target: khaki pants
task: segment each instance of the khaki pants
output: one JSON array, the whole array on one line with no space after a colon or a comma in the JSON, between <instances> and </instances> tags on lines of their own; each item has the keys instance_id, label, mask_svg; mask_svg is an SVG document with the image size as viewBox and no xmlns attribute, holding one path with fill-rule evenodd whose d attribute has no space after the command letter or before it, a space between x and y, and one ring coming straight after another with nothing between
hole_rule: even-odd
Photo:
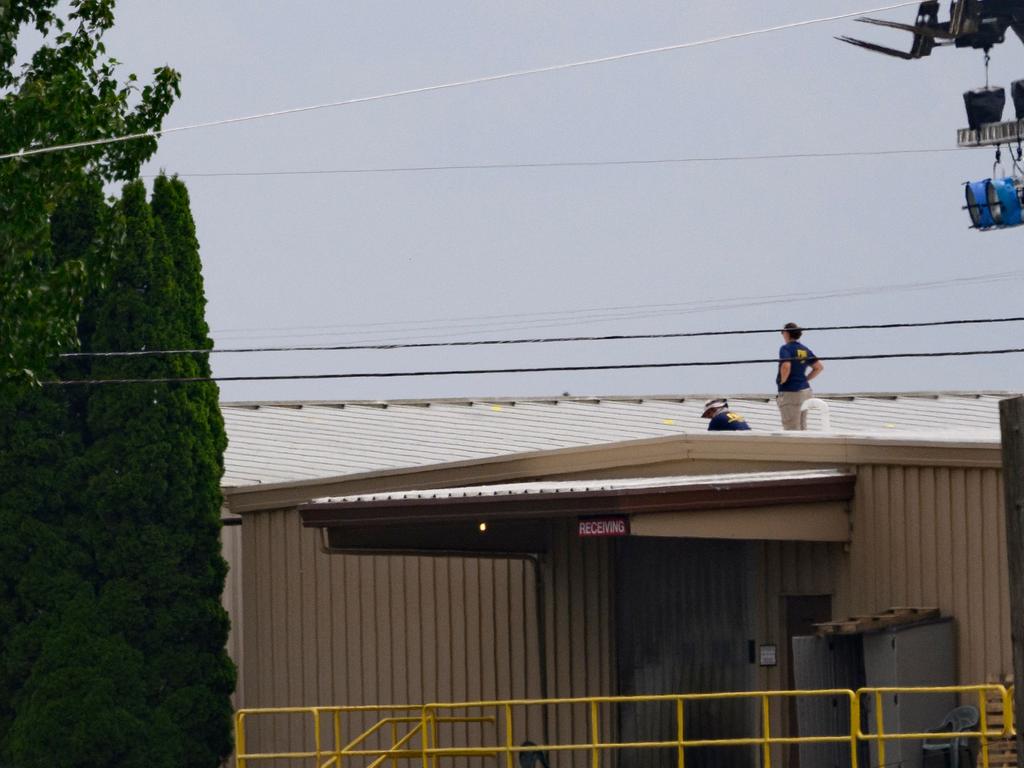
<instances>
[{"instance_id":1,"label":"khaki pants","mask_svg":"<svg viewBox=\"0 0 1024 768\"><path fill-rule=\"evenodd\" d=\"M809 388L794 392L779 392L777 396L777 405L779 409L784 430L807 430L807 415L805 411L801 411L802 404L813 396L812 390Z\"/></svg>"}]
</instances>

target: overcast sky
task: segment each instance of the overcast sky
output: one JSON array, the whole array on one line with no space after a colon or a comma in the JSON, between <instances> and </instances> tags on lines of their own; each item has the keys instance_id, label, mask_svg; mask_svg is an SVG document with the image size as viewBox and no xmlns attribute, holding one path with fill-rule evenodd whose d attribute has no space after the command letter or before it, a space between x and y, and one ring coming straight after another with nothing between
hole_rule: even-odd
<instances>
[{"instance_id":1,"label":"overcast sky","mask_svg":"<svg viewBox=\"0 0 1024 768\"><path fill-rule=\"evenodd\" d=\"M454 165L606 161L955 147L956 129L965 125L961 93L984 82L981 52L942 49L923 61L903 62L843 45L832 38L843 33L909 48L910 37L846 20L596 66L167 136L146 172L179 173L189 185L202 250L210 323L217 346L660 332L897 321L916 321L1024 314L1024 229L984 233L968 230L961 183L991 175L991 150L860 157L204 178L196 173L336 170ZM108 50L140 74L167 62L183 73L183 95L165 125L172 126L370 95L661 46L872 7L849 0L720 3L449 0L445 2L121 2ZM774 391L774 365L368 380L222 384L222 399L346 399ZM772 357L781 341L775 336L398 351L219 355L213 368L218 375L380 371L658 362ZM827 363L829 355L1023 346L1020 324L956 329L809 333L804 341L827 362L817 391L1020 389L1024 355ZM993 52L991 81L1005 86L1024 73L1024 48L1014 37ZM914 7L883 14L910 23ZM1014 272L999 281L951 280ZM939 288L894 289L929 282L945 283Z\"/></svg>"}]
</instances>

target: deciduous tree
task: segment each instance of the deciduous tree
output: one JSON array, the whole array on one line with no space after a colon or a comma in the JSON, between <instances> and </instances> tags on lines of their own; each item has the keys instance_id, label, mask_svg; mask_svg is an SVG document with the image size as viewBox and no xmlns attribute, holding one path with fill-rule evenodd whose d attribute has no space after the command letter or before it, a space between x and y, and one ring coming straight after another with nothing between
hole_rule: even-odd
<instances>
[{"instance_id":1,"label":"deciduous tree","mask_svg":"<svg viewBox=\"0 0 1024 768\"><path fill-rule=\"evenodd\" d=\"M120 75L118 61L106 53L103 36L114 24L114 0L0 0L0 155L35 148L158 130L179 92L179 74L166 66L155 70L151 84L141 85L134 74ZM58 353L76 345L76 321L89 288L87 266L80 260L57 260L50 249L50 218L83 184L136 178L141 164L156 151L156 137L0 160L0 378L31 376Z\"/></svg>"}]
</instances>

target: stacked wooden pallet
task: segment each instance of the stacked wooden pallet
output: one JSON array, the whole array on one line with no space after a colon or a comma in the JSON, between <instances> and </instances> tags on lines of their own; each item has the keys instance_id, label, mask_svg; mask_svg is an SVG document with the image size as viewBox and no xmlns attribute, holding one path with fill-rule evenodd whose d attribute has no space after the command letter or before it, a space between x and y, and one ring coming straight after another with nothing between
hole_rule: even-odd
<instances>
[{"instance_id":1,"label":"stacked wooden pallet","mask_svg":"<svg viewBox=\"0 0 1024 768\"><path fill-rule=\"evenodd\" d=\"M988 739L989 761L990 768L1017 768L1017 752L1015 735L1008 738ZM991 691L986 694L986 725L989 730L1002 729L1006 723L1002 699L997 691ZM1012 687L1012 679L999 682L1008 688Z\"/></svg>"},{"instance_id":2,"label":"stacked wooden pallet","mask_svg":"<svg viewBox=\"0 0 1024 768\"><path fill-rule=\"evenodd\" d=\"M844 619L814 624L819 635L839 635L856 634L881 630L893 626L918 622L940 617L939 609L931 607L892 607L880 613L864 616L855 616Z\"/></svg>"}]
</instances>

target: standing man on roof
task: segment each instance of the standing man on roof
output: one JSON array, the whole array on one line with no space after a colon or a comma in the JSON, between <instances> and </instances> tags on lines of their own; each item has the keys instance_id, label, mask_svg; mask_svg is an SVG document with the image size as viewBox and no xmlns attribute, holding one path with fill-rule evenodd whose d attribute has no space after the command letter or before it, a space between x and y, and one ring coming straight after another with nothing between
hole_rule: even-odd
<instances>
[{"instance_id":1,"label":"standing man on roof","mask_svg":"<svg viewBox=\"0 0 1024 768\"><path fill-rule=\"evenodd\" d=\"M806 430L806 412L801 410L803 403L814 395L810 387L810 381L819 375L824 367L811 350L798 341L802 335L802 329L796 324L791 322L785 324L781 332L785 342L779 352L779 367L776 381L778 388L777 402L784 430Z\"/></svg>"},{"instance_id":2,"label":"standing man on roof","mask_svg":"<svg viewBox=\"0 0 1024 768\"><path fill-rule=\"evenodd\" d=\"M707 401L704 405L704 411L701 418L710 419L707 431L749 431L750 427L742 415L729 410L728 401L724 398L716 398Z\"/></svg>"}]
</instances>

